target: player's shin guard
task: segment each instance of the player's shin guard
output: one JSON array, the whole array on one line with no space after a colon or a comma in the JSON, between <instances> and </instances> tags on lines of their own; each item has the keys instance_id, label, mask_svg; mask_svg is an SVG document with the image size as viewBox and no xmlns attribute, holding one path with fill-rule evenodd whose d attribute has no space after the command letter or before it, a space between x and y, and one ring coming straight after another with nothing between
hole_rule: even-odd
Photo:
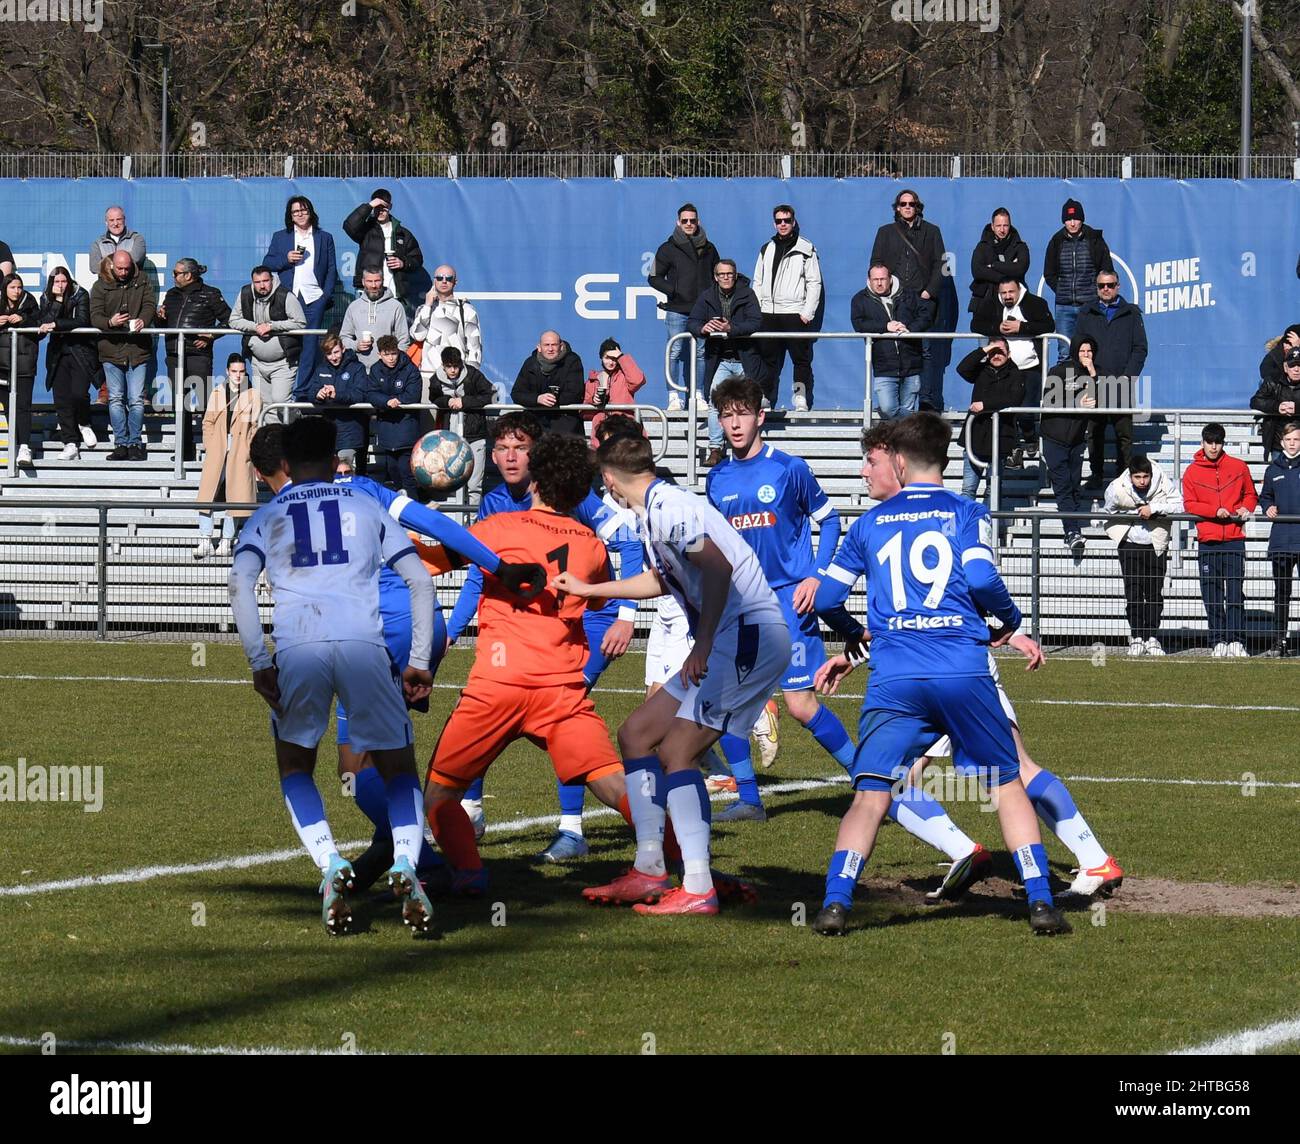
<instances>
[{"instance_id":1,"label":"player's shin guard","mask_svg":"<svg viewBox=\"0 0 1300 1144\"><path fill-rule=\"evenodd\" d=\"M693 768L669 774L665 780L667 808L681 847L683 862L683 888L691 894L708 894L713 887L710 865L710 835L711 809L702 774Z\"/></svg>"},{"instance_id":2,"label":"player's shin guard","mask_svg":"<svg viewBox=\"0 0 1300 1144\"><path fill-rule=\"evenodd\" d=\"M1078 811L1066 786L1053 773L1043 770L1026 785L1026 793L1039 816L1075 856L1081 868L1086 869L1106 864L1108 856L1106 850L1102 848L1085 819Z\"/></svg>"},{"instance_id":3,"label":"player's shin guard","mask_svg":"<svg viewBox=\"0 0 1300 1144\"><path fill-rule=\"evenodd\" d=\"M658 755L623 759L626 781L626 790L632 822L637 841L636 870L646 874L660 877L665 873L664 858L664 838L666 818L666 796L665 779Z\"/></svg>"},{"instance_id":4,"label":"player's shin guard","mask_svg":"<svg viewBox=\"0 0 1300 1144\"><path fill-rule=\"evenodd\" d=\"M910 787L892 799L888 811L889 816L912 835L941 851L954 861L959 861L973 853L977 845L950 818L941 804L926 792L917 787Z\"/></svg>"},{"instance_id":5,"label":"player's shin guard","mask_svg":"<svg viewBox=\"0 0 1300 1144\"><path fill-rule=\"evenodd\" d=\"M392 833L394 858L395 863L406 858L414 868L418 864L424 842L422 818L423 797L417 777L413 774L397 774L386 782L386 797L388 821Z\"/></svg>"},{"instance_id":6,"label":"player's shin guard","mask_svg":"<svg viewBox=\"0 0 1300 1144\"><path fill-rule=\"evenodd\" d=\"M429 825L439 846L455 870L476 870L482 868L482 862L475 842L473 825L459 802L453 799L439 799L434 801L428 811Z\"/></svg>"},{"instance_id":7,"label":"player's shin guard","mask_svg":"<svg viewBox=\"0 0 1300 1144\"><path fill-rule=\"evenodd\" d=\"M281 777L282 792L296 831L313 861L322 872L326 870L332 857L337 854L337 848L327 821L322 799L311 775L299 771Z\"/></svg>"},{"instance_id":8,"label":"player's shin guard","mask_svg":"<svg viewBox=\"0 0 1300 1144\"><path fill-rule=\"evenodd\" d=\"M1028 900L1031 904L1036 901L1044 901L1051 906L1053 899L1049 885L1049 869L1044 846L1040 843L1021 847L1013 852L1013 858L1027 893Z\"/></svg>"},{"instance_id":9,"label":"player's shin guard","mask_svg":"<svg viewBox=\"0 0 1300 1144\"><path fill-rule=\"evenodd\" d=\"M823 909L837 903L847 909L851 909L855 887L864 863L864 857L860 852L849 850L841 850L833 853L827 870L825 896L823 902Z\"/></svg>"},{"instance_id":10,"label":"player's shin guard","mask_svg":"<svg viewBox=\"0 0 1300 1144\"><path fill-rule=\"evenodd\" d=\"M847 771L853 763L856 748L839 719L825 707L819 704L816 714L806 725L807 729L818 743Z\"/></svg>"},{"instance_id":11,"label":"player's shin guard","mask_svg":"<svg viewBox=\"0 0 1300 1144\"><path fill-rule=\"evenodd\" d=\"M581 836L583 835L582 816L586 790L585 785L567 785L557 779L557 794L561 813L559 829Z\"/></svg>"},{"instance_id":12,"label":"player's shin guard","mask_svg":"<svg viewBox=\"0 0 1300 1144\"><path fill-rule=\"evenodd\" d=\"M753 805L762 806L751 758L749 740L724 732L719 741L725 759L737 784L737 792L741 801Z\"/></svg>"}]
</instances>

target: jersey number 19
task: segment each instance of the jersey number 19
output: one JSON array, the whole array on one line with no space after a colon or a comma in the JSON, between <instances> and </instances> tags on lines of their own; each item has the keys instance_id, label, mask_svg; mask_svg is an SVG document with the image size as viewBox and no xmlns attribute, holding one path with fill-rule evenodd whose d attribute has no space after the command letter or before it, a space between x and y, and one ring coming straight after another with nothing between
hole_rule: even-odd
<instances>
[{"instance_id":1,"label":"jersey number 19","mask_svg":"<svg viewBox=\"0 0 1300 1144\"><path fill-rule=\"evenodd\" d=\"M918 607L933 610L943 600L953 567L952 545L942 532L930 530L919 534L913 540L908 551L907 564L913 578L930 588ZM897 613L910 610L903 571L903 533L899 530L878 551L877 560L888 569L894 609ZM926 564L926 552L932 549L937 555L937 563L932 567Z\"/></svg>"}]
</instances>

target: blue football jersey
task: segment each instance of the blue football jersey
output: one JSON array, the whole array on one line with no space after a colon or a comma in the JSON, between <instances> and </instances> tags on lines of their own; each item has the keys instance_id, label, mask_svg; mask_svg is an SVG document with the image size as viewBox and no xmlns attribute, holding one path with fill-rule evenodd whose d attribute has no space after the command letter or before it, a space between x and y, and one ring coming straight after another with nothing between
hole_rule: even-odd
<instances>
[{"instance_id":1,"label":"blue football jersey","mask_svg":"<svg viewBox=\"0 0 1300 1144\"><path fill-rule=\"evenodd\" d=\"M842 605L859 577L866 576L873 685L889 679L987 675L989 634L984 615L993 615L1014 629L1022 618L997 571L992 550L992 521L984 505L935 485L910 485L860 518L849 530L815 598L817 611L841 634L857 634Z\"/></svg>"},{"instance_id":2,"label":"blue football jersey","mask_svg":"<svg viewBox=\"0 0 1300 1144\"><path fill-rule=\"evenodd\" d=\"M805 461L766 444L755 458L743 461L729 459L710 470L706 482L706 497L753 549L768 582L776 590L819 574L818 560L814 556L811 539L811 523L816 520L823 530L819 553L829 560L839 535L838 515ZM834 529L827 546L827 529Z\"/></svg>"}]
</instances>

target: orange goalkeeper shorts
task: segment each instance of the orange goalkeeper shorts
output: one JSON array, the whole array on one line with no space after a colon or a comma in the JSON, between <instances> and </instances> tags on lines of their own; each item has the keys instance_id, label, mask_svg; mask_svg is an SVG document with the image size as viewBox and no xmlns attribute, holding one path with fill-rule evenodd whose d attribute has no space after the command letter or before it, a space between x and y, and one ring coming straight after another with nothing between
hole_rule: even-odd
<instances>
[{"instance_id":1,"label":"orange goalkeeper shorts","mask_svg":"<svg viewBox=\"0 0 1300 1144\"><path fill-rule=\"evenodd\" d=\"M608 730L581 683L537 688L477 681L463 691L439 739L429 763L428 779L453 788L465 787L484 774L491 764L512 742L524 737L548 753L558 778L566 784L585 783L623 769L618 755L610 741Z\"/></svg>"}]
</instances>

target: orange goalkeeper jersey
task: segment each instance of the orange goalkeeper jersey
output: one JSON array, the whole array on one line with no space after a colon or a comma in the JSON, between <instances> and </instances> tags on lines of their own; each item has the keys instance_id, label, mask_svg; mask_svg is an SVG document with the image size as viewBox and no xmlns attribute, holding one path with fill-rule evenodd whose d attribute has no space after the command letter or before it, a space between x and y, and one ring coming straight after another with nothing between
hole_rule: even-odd
<instances>
[{"instance_id":1,"label":"orange goalkeeper jersey","mask_svg":"<svg viewBox=\"0 0 1300 1144\"><path fill-rule=\"evenodd\" d=\"M548 587L527 603L510 594L492 575L486 575L478 611L479 634L475 661L468 679L536 687L584 682L583 669L589 653L582 622L587 600ZM469 531L509 562L541 564L551 576L566 571L591 584L611 578L607 548L589 528L571 517L546 510L534 510L496 514L474 524Z\"/></svg>"}]
</instances>

